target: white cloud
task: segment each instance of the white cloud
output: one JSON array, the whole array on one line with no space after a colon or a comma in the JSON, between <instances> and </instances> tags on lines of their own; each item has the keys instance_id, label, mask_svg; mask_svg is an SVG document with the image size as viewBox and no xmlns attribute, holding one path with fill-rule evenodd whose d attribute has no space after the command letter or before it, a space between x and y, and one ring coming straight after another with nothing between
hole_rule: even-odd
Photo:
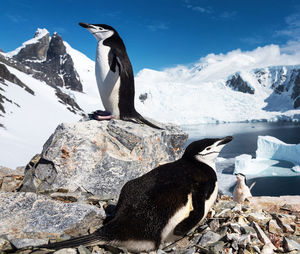
<instances>
[{"instance_id":1,"label":"white cloud","mask_svg":"<svg viewBox=\"0 0 300 254\"><path fill-rule=\"evenodd\" d=\"M13 22L16 23L21 23L27 21L27 19L17 14L11 14L9 13L5 15Z\"/></svg>"},{"instance_id":2,"label":"white cloud","mask_svg":"<svg viewBox=\"0 0 300 254\"><path fill-rule=\"evenodd\" d=\"M233 19L237 14L237 12L235 11L224 11L224 12L220 14L220 18L225 19Z\"/></svg>"},{"instance_id":3,"label":"white cloud","mask_svg":"<svg viewBox=\"0 0 300 254\"><path fill-rule=\"evenodd\" d=\"M149 30L154 32L160 30L165 30L169 29L168 25L166 23L160 22L162 23L152 24L147 26Z\"/></svg>"},{"instance_id":4,"label":"white cloud","mask_svg":"<svg viewBox=\"0 0 300 254\"><path fill-rule=\"evenodd\" d=\"M264 41L263 37L258 35L254 35L254 36L242 38L240 40L241 42L251 45L256 45L254 46L261 45Z\"/></svg>"},{"instance_id":5,"label":"white cloud","mask_svg":"<svg viewBox=\"0 0 300 254\"><path fill-rule=\"evenodd\" d=\"M275 36L280 36L284 37L288 39L285 45L282 46L282 51L289 54L294 53L294 54L300 51L300 8L299 6L295 8L297 11L293 13L285 18L286 26L285 28L278 31L276 31Z\"/></svg>"},{"instance_id":6,"label":"white cloud","mask_svg":"<svg viewBox=\"0 0 300 254\"><path fill-rule=\"evenodd\" d=\"M189 3L186 7L195 11L197 11L201 13L212 13L212 9L208 7L205 7L205 8L201 6L195 6L190 4Z\"/></svg>"},{"instance_id":7,"label":"white cloud","mask_svg":"<svg viewBox=\"0 0 300 254\"><path fill-rule=\"evenodd\" d=\"M285 52L277 45L269 45L262 47L257 47L256 49L249 51L242 51L238 49L229 52L225 54L209 54L192 65L185 66L181 65L176 67L164 69L161 74L156 76L161 80L168 80L168 82L197 83L208 82L225 78L234 73L240 70L251 70L257 68L262 68L270 66L289 65L295 65L300 64L300 48L297 52L293 52L289 54ZM139 76L143 71L137 75Z\"/></svg>"}]
</instances>

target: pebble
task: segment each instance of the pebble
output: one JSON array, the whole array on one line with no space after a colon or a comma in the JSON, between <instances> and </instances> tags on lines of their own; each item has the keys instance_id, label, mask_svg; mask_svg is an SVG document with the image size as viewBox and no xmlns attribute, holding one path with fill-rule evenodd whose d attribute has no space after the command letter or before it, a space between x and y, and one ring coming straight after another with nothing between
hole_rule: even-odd
<instances>
[{"instance_id":1,"label":"pebble","mask_svg":"<svg viewBox=\"0 0 300 254\"><path fill-rule=\"evenodd\" d=\"M256 210L246 205L236 205L229 197L224 200L219 201L210 213L210 217L203 222L196 230L172 245L152 252L154 254L167 254L171 253L178 254L201 254L205 253L220 254L253 254L258 253L265 254L269 254L277 252L286 253L300 253L299 220L298 214L287 214L285 209L275 213L268 213L262 210ZM106 246L85 247L81 246L77 248L63 249L55 252L55 254L110 254L129 253L127 250ZM0 252L5 250L3 246L11 246L8 240L0 238ZM97 196L91 196L88 202L98 205L102 202ZM108 200L104 205L107 210L107 214L113 213L113 202L111 205ZM37 254L46 252L33 252ZM110 204L112 208L110 212ZM95 229L99 226L95 225Z\"/></svg>"},{"instance_id":2,"label":"pebble","mask_svg":"<svg viewBox=\"0 0 300 254\"><path fill-rule=\"evenodd\" d=\"M281 234L283 231L279 226L276 221L277 220L271 219L268 224L268 229L270 233L279 234Z\"/></svg>"}]
</instances>

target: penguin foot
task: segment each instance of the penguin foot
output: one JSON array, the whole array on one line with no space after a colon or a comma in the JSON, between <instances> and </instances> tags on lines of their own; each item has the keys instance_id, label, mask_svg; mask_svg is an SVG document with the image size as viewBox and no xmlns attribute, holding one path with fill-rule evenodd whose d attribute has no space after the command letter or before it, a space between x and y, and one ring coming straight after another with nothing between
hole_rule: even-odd
<instances>
[{"instance_id":1,"label":"penguin foot","mask_svg":"<svg viewBox=\"0 0 300 254\"><path fill-rule=\"evenodd\" d=\"M90 114L89 113L89 118L92 120L99 120L97 121L108 120L112 119L115 117L109 112L100 110L96 110L98 111L95 111Z\"/></svg>"}]
</instances>

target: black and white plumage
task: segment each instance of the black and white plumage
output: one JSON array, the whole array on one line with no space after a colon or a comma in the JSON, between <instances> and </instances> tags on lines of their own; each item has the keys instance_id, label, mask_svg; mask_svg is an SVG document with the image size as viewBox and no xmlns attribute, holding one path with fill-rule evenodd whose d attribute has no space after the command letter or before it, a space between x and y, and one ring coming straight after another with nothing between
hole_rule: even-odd
<instances>
[{"instance_id":1,"label":"black and white plumage","mask_svg":"<svg viewBox=\"0 0 300 254\"><path fill-rule=\"evenodd\" d=\"M162 165L143 175L126 183L121 191L114 216L102 227L93 234L65 241L44 246L44 247L56 249L83 245L104 244L113 245L119 247L124 247L133 252L151 251L159 248L161 242L171 242L183 236L197 226L206 216L216 199L218 190L217 179L215 168L215 160L221 150L226 144L232 140L232 136L219 139L205 139L191 143L186 149L181 159L173 162Z\"/></svg>"},{"instance_id":2,"label":"black and white plumage","mask_svg":"<svg viewBox=\"0 0 300 254\"><path fill-rule=\"evenodd\" d=\"M111 26L103 24L94 24L80 23L78 24L91 32L97 40L98 42L96 54L96 62L95 71L97 83L101 99L105 109L107 112L96 111L96 118L100 120L112 118L120 119L130 121L134 120L139 123L143 123L152 127L161 129L144 118L135 110L134 101L135 90L134 83L134 77L131 63L130 61L123 41L116 30Z\"/></svg>"}]
</instances>

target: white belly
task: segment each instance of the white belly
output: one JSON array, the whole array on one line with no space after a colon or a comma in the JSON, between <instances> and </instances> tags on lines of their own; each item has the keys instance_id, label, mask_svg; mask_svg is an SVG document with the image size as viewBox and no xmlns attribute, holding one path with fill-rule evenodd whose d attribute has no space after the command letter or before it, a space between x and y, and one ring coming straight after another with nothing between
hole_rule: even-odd
<instances>
[{"instance_id":1,"label":"white belly","mask_svg":"<svg viewBox=\"0 0 300 254\"><path fill-rule=\"evenodd\" d=\"M172 242L178 239L178 236L174 236L173 233L174 230L176 226L186 218L188 217L191 211L193 211L192 199L192 195L191 193L188 195L188 199L186 204L177 211L176 212L169 220L167 224L163 230L161 234L161 237L162 241Z\"/></svg>"},{"instance_id":2,"label":"white belly","mask_svg":"<svg viewBox=\"0 0 300 254\"><path fill-rule=\"evenodd\" d=\"M119 70L116 65L116 71L112 72L109 65L108 56L110 49L110 47L103 45L101 41L97 45L96 60L96 64L95 71L98 88L103 105L106 111L108 111L118 119L120 115L119 106L118 108L119 100L119 95L120 81Z\"/></svg>"},{"instance_id":3,"label":"white belly","mask_svg":"<svg viewBox=\"0 0 300 254\"><path fill-rule=\"evenodd\" d=\"M213 205L216 200L218 192L218 184L216 181L215 186L215 188L209 199L205 201L205 207L204 216L202 220L199 222L201 223L203 219L207 216L207 212L208 213L210 209Z\"/></svg>"}]
</instances>

